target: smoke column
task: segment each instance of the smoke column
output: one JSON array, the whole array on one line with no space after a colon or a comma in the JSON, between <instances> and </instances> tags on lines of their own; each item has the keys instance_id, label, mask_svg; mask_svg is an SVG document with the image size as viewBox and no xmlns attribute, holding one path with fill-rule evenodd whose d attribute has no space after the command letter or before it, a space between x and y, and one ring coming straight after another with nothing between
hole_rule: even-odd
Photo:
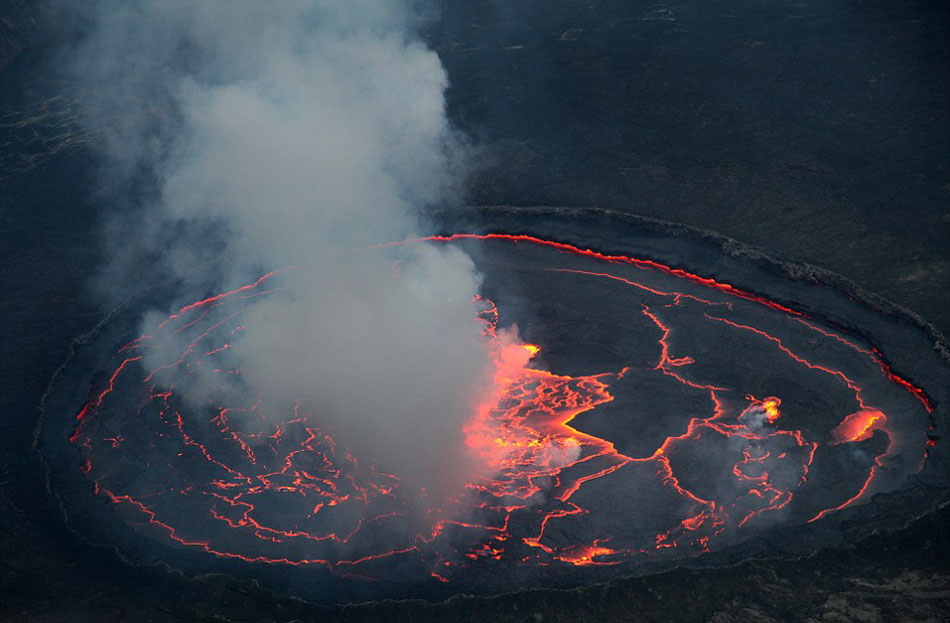
<instances>
[{"instance_id":1,"label":"smoke column","mask_svg":"<svg viewBox=\"0 0 950 623\"><path fill-rule=\"evenodd\" d=\"M443 107L447 78L438 58L413 34L413 14L391 2L100 2L71 8L83 32L68 61L70 76L78 85L90 123L101 136L104 187L116 208L105 229L110 260L98 282L106 290L125 293L131 283L162 278L226 288L253 281L268 271L293 266L279 275L280 290L251 308L239 319L243 329L229 353L242 374L233 391L266 395L272 418L290 418L296 401L360 459L433 489L469 477L472 466L463 461L461 428L490 381L490 353L471 302L481 283L470 258L456 250L426 244L363 253L364 246L417 234L421 206L451 199L465 156L464 141L449 127ZM180 390L199 406L211 377L198 372ZM153 310L141 323L146 331L163 310ZM185 382L169 372L160 383Z\"/></svg>"}]
</instances>

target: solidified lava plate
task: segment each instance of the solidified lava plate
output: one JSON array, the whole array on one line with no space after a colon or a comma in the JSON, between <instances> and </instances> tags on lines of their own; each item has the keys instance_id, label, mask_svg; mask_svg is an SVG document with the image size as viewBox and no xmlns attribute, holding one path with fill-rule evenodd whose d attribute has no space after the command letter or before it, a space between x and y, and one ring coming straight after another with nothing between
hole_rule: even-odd
<instances>
[{"instance_id":1,"label":"solidified lava plate","mask_svg":"<svg viewBox=\"0 0 950 623\"><path fill-rule=\"evenodd\" d=\"M848 536L840 520L870 521L869 504L924 482L947 482L937 439L947 368L926 332L906 318L888 315L827 284L797 280L692 235L554 212L525 217L499 211L469 228L426 239L433 244L462 246L486 276L482 295L472 303L491 337L501 327L518 324L524 344L503 343L496 337L496 397L473 415L464 432L467 446L495 468L436 509L411 483L358 461L321 428L319 417L298 407L291 413L273 413L264 394L240 404L229 391L242 372L229 362L229 343L241 337L241 312L282 290L280 271L235 289L196 298L133 340L105 332L71 365L75 379L99 368L86 402L48 412L40 446L51 468L51 481L76 529L141 561L162 560L192 570L218 569L259 577L304 593L338 597L394 593L428 595L581 582L706 560L722 562L773 550L801 554ZM174 368L185 376L200 368L221 376L206 408L188 403L154 378L161 368Z\"/></svg>"}]
</instances>

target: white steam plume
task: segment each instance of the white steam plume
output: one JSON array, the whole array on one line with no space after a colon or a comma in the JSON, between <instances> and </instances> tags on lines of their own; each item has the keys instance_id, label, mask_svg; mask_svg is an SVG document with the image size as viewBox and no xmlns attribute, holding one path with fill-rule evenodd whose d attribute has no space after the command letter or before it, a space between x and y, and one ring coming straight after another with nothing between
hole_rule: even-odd
<instances>
[{"instance_id":1,"label":"white steam plume","mask_svg":"<svg viewBox=\"0 0 950 623\"><path fill-rule=\"evenodd\" d=\"M420 206L447 199L456 181L463 145L446 120L444 98L448 80L437 56L413 35L409 13L391 2L193 2L184 0L141 3L105 1L76 9L90 25L69 66L86 94L91 123L104 130L105 173L124 182L112 188L151 188L139 206L125 206L111 225L112 257L104 281L113 285L148 258L159 273L188 279L199 262L217 256L221 286L252 282L265 270L295 265L280 277L290 293L261 300L240 321L247 328L232 346L249 392L263 391L274 408L288 409L296 398L361 458L431 487L460 476L461 427L485 386L490 355L470 302L481 282L471 260L460 251L422 244L390 251L359 252L364 246L414 235ZM190 386L200 400L200 382Z\"/></svg>"}]
</instances>

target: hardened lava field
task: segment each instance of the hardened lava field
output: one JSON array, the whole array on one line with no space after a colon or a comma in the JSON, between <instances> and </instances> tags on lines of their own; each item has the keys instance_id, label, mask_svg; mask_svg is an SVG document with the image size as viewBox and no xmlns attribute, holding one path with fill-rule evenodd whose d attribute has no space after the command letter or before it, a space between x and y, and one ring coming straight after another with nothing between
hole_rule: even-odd
<instances>
[{"instance_id":1,"label":"hardened lava field","mask_svg":"<svg viewBox=\"0 0 950 623\"><path fill-rule=\"evenodd\" d=\"M67 465L80 471L82 486L64 501L94 507L129 528L121 540L157 545L155 558L173 559L176 552L195 552L206 569L223 562L254 568L317 569L346 583L516 587L538 578L600 576L671 564L736 545L779 526L805 526L830 520L900 486L924 468L935 443L932 400L925 391L896 372L874 345L801 311L739 287L629 255L605 254L529 236L459 234L428 239L430 244L461 245L472 254L486 278L482 296L472 302L495 346L497 400L474 413L464 432L467 446L493 466L493 475L470 482L458 495L436 507L413 484L357 459L321 428L319 417L299 407L288 413L272 412L266 395L238 403L228 392L242 372L228 364L229 343L240 338L242 311L281 290L281 272L264 275L256 282L188 304L115 352L85 404L70 414L64 456L79 452L76 460L51 460L54 475ZM222 380L206 406L189 404L155 379L157 369L142 366L144 355L158 353L181 374L210 370ZM523 343L508 343L494 337L497 329L517 323Z\"/></svg>"}]
</instances>

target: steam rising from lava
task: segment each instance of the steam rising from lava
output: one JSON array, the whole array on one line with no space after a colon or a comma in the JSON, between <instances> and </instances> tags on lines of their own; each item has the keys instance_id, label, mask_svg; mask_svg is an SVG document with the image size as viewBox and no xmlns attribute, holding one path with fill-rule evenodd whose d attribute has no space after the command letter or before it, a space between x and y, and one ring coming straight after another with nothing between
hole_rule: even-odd
<instances>
[{"instance_id":1,"label":"steam rising from lava","mask_svg":"<svg viewBox=\"0 0 950 623\"><path fill-rule=\"evenodd\" d=\"M368 244L413 235L420 206L450 198L467 152L462 139L447 125L443 94L448 80L437 56L414 37L411 13L389 2L194 2L130 3L106 1L74 8L90 27L72 53L71 72L84 91L90 122L103 135L105 175L120 207L108 227L111 260L100 282L113 294L126 295L129 282L141 282L143 269L187 284L196 266L204 262L202 285L229 288L256 280L265 271L291 265L297 269L282 275L281 290L241 316L241 337L230 344L229 361L243 372L233 391L267 396L271 417L292 417L293 401L299 398L343 444L362 457L431 488L472 467L461 460L463 426L491 385L491 352L471 302L481 283L473 263L461 250L424 244L367 254L353 252ZM157 370L155 380L180 392L195 405L206 402L210 370L191 370L186 381L176 366ZM141 325L154 327L157 309ZM171 349L188 348L186 342L165 344Z\"/></svg>"}]
</instances>

